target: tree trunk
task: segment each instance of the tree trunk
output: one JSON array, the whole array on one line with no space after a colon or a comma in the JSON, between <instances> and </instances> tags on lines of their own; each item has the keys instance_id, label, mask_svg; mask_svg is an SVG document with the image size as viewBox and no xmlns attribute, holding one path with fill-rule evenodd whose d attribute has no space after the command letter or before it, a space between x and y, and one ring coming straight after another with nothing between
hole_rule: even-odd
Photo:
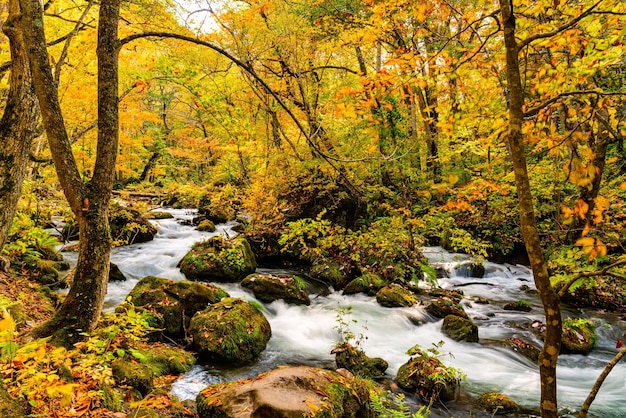
<instances>
[{"instance_id":1,"label":"tree trunk","mask_svg":"<svg viewBox=\"0 0 626 418\"><path fill-rule=\"evenodd\" d=\"M507 140L514 170L520 215L521 229L534 276L534 280L543 304L546 321L546 331L544 344L540 357L541 399L540 409L542 418L557 418L557 390L556 367L561 344L562 323L558 296L552 287L541 245L534 212L533 198L529 182L522 131L524 96L520 75L518 55L518 47L515 37L515 21L512 0L500 0L506 55L506 70L508 83L509 113L509 123Z\"/></svg>"},{"instance_id":2,"label":"tree trunk","mask_svg":"<svg viewBox=\"0 0 626 418\"><path fill-rule=\"evenodd\" d=\"M63 343L68 345L83 338L84 333L89 333L95 328L102 309L108 279L111 242L108 221L109 205L115 173L115 166L118 143L118 61L119 43L117 37L117 25L119 17L119 0L105 0L101 1L98 31L98 140L96 160L92 178L87 184L83 183L74 158L59 104L57 91L52 76L45 40L41 5L38 0L20 0L24 14L23 28L36 91L42 111L43 120L58 177L66 197L79 224L80 240L78 263L69 294L53 317L34 333L39 336L56 335Z\"/></svg>"},{"instance_id":3,"label":"tree trunk","mask_svg":"<svg viewBox=\"0 0 626 418\"><path fill-rule=\"evenodd\" d=\"M21 192L23 182L29 157L29 153L39 117L39 106L33 89L32 80L22 34L20 10L18 0L9 0L9 15L3 26L3 31L9 39L12 65L11 69L9 92L0 124L0 252L5 244Z\"/></svg>"}]
</instances>

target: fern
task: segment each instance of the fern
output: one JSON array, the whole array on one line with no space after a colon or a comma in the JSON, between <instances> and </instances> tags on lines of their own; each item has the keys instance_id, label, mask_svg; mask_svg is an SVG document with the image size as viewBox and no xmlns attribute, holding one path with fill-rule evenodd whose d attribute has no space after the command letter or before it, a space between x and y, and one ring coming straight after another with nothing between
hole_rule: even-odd
<instances>
[{"instance_id":1,"label":"fern","mask_svg":"<svg viewBox=\"0 0 626 418\"><path fill-rule=\"evenodd\" d=\"M397 394L393 399L388 394L382 395L373 389L370 392L370 407L375 417L386 418L425 418L429 416L430 412L430 406L422 406L421 408L412 414L404 399L405 398L404 394Z\"/></svg>"}]
</instances>

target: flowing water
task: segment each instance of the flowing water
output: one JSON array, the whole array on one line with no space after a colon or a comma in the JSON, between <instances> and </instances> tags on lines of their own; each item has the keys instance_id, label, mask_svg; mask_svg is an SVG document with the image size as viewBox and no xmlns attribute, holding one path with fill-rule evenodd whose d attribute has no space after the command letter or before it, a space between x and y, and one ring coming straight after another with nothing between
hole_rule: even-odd
<instances>
[{"instance_id":1,"label":"flowing water","mask_svg":"<svg viewBox=\"0 0 626 418\"><path fill-rule=\"evenodd\" d=\"M194 399L198 392L210 384L254 376L280 365L302 364L325 367L334 367L334 357L329 352L341 338L338 318L347 324L365 352L372 357L381 357L389 362L388 376L394 377L399 367L408 360L407 350L417 344L426 349L443 340L444 344L440 350L444 363L462 370L468 377L461 385L467 393L475 396L490 391L505 393L523 406L536 410L540 392L538 366L516 353L487 342L516 336L540 344L535 335L519 325L543 319L540 303L534 289L531 272L527 267L487 263L485 277L475 278L468 274L468 256L448 253L440 248L425 248L424 253L434 267L447 272L448 278L439 279L439 286L448 289L462 289L465 295L462 304L479 328L480 343L455 342L441 333L441 320L432 317L419 305L409 308L383 308L371 297L323 291L323 287L311 282L311 306L288 305L280 301L262 305L272 328L272 337L257 363L241 368L196 366L173 385L172 392L182 399ZM112 253L112 259L129 279L125 282L109 284L105 309L111 310L122 301L140 278L151 275L175 279L184 279L176 265L194 243L216 234L233 234L230 224L218 225L215 233L200 232L182 223L194 217L193 211L171 210L176 219L156 220L159 231L153 241L115 249ZM564 315L593 318L597 323L598 343L590 355L561 355L558 366L559 400L563 415L579 409L598 375L616 352L615 345L625 327L613 316L596 311L568 312ZM626 365L623 361L613 371L605 382L590 411L590 417L626 417ZM533 308L529 313L507 311L502 308L505 302L527 299ZM234 296L254 301L254 296L235 284L217 284ZM490 304L479 304L472 301L479 297L488 299ZM276 270L257 269L261 272L282 273ZM530 291L519 290L521 285L529 286Z\"/></svg>"}]
</instances>

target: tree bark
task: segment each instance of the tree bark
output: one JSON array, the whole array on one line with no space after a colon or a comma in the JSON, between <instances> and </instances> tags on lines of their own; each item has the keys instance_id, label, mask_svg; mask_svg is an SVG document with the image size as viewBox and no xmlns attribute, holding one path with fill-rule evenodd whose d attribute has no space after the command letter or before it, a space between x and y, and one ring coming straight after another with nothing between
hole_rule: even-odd
<instances>
[{"instance_id":1,"label":"tree bark","mask_svg":"<svg viewBox=\"0 0 626 418\"><path fill-rule=\"evenodd\" d=\"M521 81L517 42L515 36L516 27L512 0L500 0L506 55L506 71L508 83L509 115L507 139L515 177L522 233L534 276L534 280L543 304L546 322L546 331L544 344L540 357L541 398L540 409L542 418L557 418L557 390L556 367L561 344L562 323L558 296L552 287L537 228L532 195L527 168L522 129L523 119L524 92Z\"/></svg>"},{"instance_id":2,"label":"tree bark","mask_svg":"<svg viewBox=\"0 0 626 418\"><path fill-rule=\"evenodd\" d=\"M109 206L115 172L115 166L118 143L118 62L119 42L117 38L117 27L119 16L119 0L103 0L100 5L97 54L98 58L98 143L93 178L85 184L79 173L63 119L46 47L41 5L38 0L20 0L24 14L23 28L36 91L42 111L43 120L58 177L66 197L77 220L81 237L77 267L68 296L52 318L34 333L38 336L56 335L62 343L69 345L81 339L95 328L102 309L108 279L111 242L108 222Z\"/></svg>"},{"instance_id":3,"label":"tree bark","mask_svg":"<svg viewBox=\"0 0 626 418\"><path fill-rule=\"evenodd\" d=\"M9 81L10 85L9 92L0 124L0 252L6 241L20 195L28 161L31 144L34 137L39 116L39 107L33 87L31 75L22 34L20 9L18 0L10 0L8 5L9 9L9 15L3 26L3 31L9 40L12 65Z\"/></svg>"}]
</instances>

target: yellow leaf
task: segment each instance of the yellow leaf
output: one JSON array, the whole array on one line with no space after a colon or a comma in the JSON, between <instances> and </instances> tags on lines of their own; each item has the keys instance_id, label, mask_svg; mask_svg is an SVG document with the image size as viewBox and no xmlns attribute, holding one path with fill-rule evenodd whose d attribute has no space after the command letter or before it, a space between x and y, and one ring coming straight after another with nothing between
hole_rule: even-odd
<instances>
[{"instance_id":1,"label":"yellow leaf","mask_svg":"<svg viewBox=\"0 0 626 418\"><path fill-rule=\"evenodd\" d=\"M78 384L72 383L67 383L69 384L55 386L51 386L46 389L48 395L52 398L60 397L59 404L63 407L67 407L71 405L74 388L78 386Z\"/></svg>"},{"instance_id":2,"label":"yellow leaf","mask_svg":"<svg viewBox=\"0 0 626 418\"><path fill-rule=\"evenodd\" d=\"M595 239L591 237L585 237L578 239L575 244L575 245L583 247L583 251L585 252L589 252L593 247L595 243ZM586 248L590 249L587 251L585 251L585 247Z\"/></svg>"},{"instance_id":3,"label":"yellow leaf","mask_svg":"<svg viewBox=\"0 0 626 418\"><path fill-rule=\"evenodd\" d=\"M10 313L5 309L3 309L3 318L0 322L0 342L7 342L13 340L13 333L15 332L16 324Z\"/></svg>"},{"instance_id":4,"label":"yellow leaf","mask_svg":"<svg viewBox=\"0 0 626 418\"><path fill-rule=\"evenodd\" d=\"M459 180L459 178L458 176L454 174L450 174L448 180L449 184L452 186L456 184Z\"/></svg>"}]
</instances>

